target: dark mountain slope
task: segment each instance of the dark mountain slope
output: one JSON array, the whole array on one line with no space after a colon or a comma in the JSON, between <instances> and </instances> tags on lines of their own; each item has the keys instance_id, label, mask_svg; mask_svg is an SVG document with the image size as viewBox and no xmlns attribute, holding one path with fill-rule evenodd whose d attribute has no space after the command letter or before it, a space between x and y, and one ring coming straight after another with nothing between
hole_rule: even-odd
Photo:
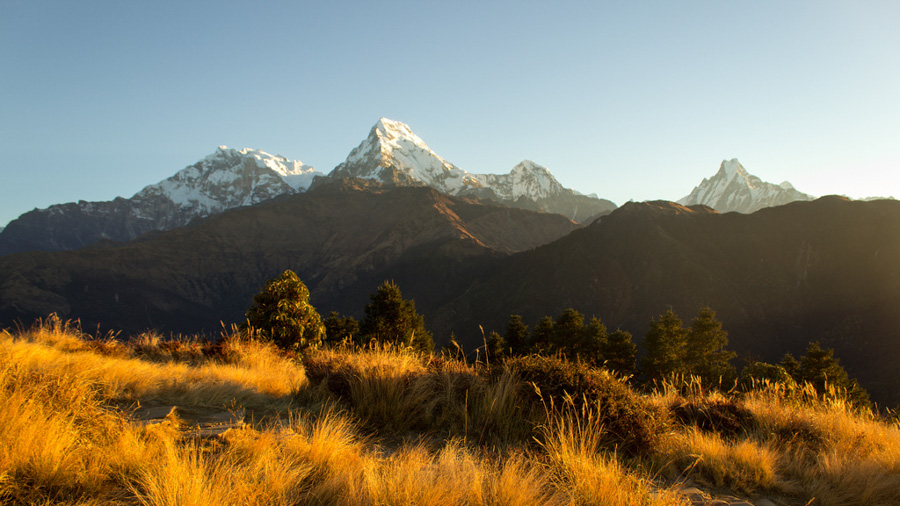
<instances>
[{"instance_id":1,"label":"dark mountain slope","mask_svg":"<svg viewBox=\"0 0 900 506\"><path fill-rule=\"evenodd\" d=\"M543 315L555 315L568 306L601 317L609 327L630 330L640 341L650 320L671 305L687 324L702 304L712 306L730 334L731 348L743 354L776 362L787 350L800 355L809 341L820 340L824 346L833 347L851 373L861 378L879 399L899 402L900 314L900 203L891 201L853 202L833 196L811 202L799 202L746 215L731 213L720 215L705 207L687 208L670 202L630 203L604 218L553 243L509 258L501 268L430 318L435 326L455 331L470 347L480 345L480 334L474 328L502 329L509 314L521 314L532 325Z\"/></svg>"},{"instance_id":2,"label":"dark mountain slope","mask_svg":"<svg viewBox=\"0 0 900 506\"><path fill-rule=\"evenodd\" d=\"M552 241L578 227L562 216L478 204L421 187L387 189L371 182L345 180L299 195L280 197L255 206L227 211L188 227L152 234L126 244L107 244L77 251L48 253L22 253L0 258L0 317L5 325L17 320L26 322L54 311L67 318L79 318L89 328L97 324L134 332L148 327L181 332L216 330L220 321L238 322L261 284L288 268L295 270L311 290L313 303L323 312L335 309L344 312L361 311L367 297L385 278L395 279L409 296L415 296L423 309L433 308L464 290L469 280L478 278L500 257Z\"/></svg>"}]
</instances>

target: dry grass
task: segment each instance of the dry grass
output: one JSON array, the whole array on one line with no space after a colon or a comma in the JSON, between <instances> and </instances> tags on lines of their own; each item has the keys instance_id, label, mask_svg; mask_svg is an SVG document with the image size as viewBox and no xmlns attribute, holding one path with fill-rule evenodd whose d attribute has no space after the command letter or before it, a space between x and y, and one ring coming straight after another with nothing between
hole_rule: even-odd
<instances>
[{"instance_id":1,"label":"dry grass","mask_svg":"<svg viewBox=\"0 0 900 506\"><path fill-rule=\"evenodd\" d=\"M252 410L286 409L295 394L307 384L303 366L279 355L274 348L253 342L242 342L232 336L226 337L222 347L230 358L229 362L211 359L197 365L178 362L155 362L129 356L121 349L113 357L95 352L91 343L68 331L65 327L34 328L18 340L7 333L0 338L0 356L6 361L20 365L28 370L54 378L73 377L95 384L104 398L126 403L135 402L146 404L187 405L214 408L222 408L236 404Z\"/></svg>"},{"instance_id":2,"label":"dry grass","mask_svg":"<svg viewBox=\"0 0 900 506\"><path fill-rule=\"evenodd\" d=\"M657 505L690 504L671 490L654 487L652 482L635 469L629 469L617 457L615 453L602 452L604 445L603 428L597 406L584 406L580 411L564 410L551 414L547 425L540 429L541 445L546 452L550 467L563 489L569 493L572 503L588 505Z\"/></svg>"},{"instance_id":3,"label":"dry grass","mask_svg":"<svg viewBox=\"0 0 900 506\"><path fill-rule=\"evenodd\" d=\"M882 420L869 411L858 411L835 395L825 395L825 401L818 401L811 387L802 392L786 392L781 385L765 385L760 389L750 394L745 403L757 415L758 427L753 437L768 440L780 450L779 465L786 478L792 481L805 495L816 498L822 504L900 504L900 427Z\"/></svg>"},{"instance_id":4,"label":"dry grass","mask_svg":"<svg viewBox=\"0 0 900 506\"><path fill-rule=\"evenodd\" d=\"M514 372L438 357L423 357L406 349L387 347L323 350L300 361L267 346L229 336L216 347L194 339L170 341L148 334L131 341L91 338L54 319L19 335L0 334L0 502L14 504L133 504L160 505L223 504L474 504L479 505L686 504L676 487L686 479L719 493L773 497L787 504L900 504L900 428L869 412L855 411L834 396L822 398L770 384L742 396L704 392L699 384L664 389L649 395L621 392L664 411L676 411L660 441L638 455L624 455L609 444L623 437L605 426L612 419L602 399L549 399L540 414L533 409L534 389ZM200 409L244 408L266 416L215 437L197 438L186 421L171 417L149 425L136 423L121 405L135 402Z\"/></svg>"}]
</instances>

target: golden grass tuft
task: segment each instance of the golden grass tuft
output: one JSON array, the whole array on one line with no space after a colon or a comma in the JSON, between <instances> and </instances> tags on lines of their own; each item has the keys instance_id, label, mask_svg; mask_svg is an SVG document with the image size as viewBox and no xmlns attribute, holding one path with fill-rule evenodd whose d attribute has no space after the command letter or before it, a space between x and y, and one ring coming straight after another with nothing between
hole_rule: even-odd
<instances>
[{"instance_id":1,"label":"golden grass tuft","mask_svg":"<svg viewBox=\"0 0 900 506\"><path fill-rule=\"evenodd\" d=\"M605 440L598 406L586 405L579 411L568 409L551 413L548 424L540 429L541 445L546 453L550 467L563 490L567 490L574 504L595 505L662 505L689 504L673 490L653 486L650 481L639 472L623 465L614 453L603 452Z\"/></svg>"},{"instance_id":2,"label":"golden grass tuft","mask_svg":"<svg viewBox=\"0 0 900 506\"><path fill-rule=\"evenodd\" d=\"M726 487L739 492L748 494L775 488L778 483L777 477L778 455L765 443L761 444L750 440L726 441L716 433L706 433L696 428L690 428L685 432L672 435L664 444L657 456L673 474L685 473L699 483L715 487Z\"/></svg>"}]
</instances>

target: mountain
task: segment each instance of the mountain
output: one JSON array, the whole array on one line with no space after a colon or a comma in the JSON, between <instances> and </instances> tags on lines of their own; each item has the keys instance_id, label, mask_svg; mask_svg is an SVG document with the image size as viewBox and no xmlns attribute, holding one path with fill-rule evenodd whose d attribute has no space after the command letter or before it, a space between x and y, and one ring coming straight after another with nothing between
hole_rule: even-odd
<instances>
[{"instance_id":1,"label":"mountain","mask_svg":"<svg viewBox=\"0 0 900 506\"><path fill-rule=\"evenodd\" d=\"M723 213L733 211L748 214L763 208L783 205L791 202L814 200L813 196L798 191L787 181L778 185L766 182L748 172L735 158L729 161L723 161L717 173L711 179L705 179L688 195L677 201L685 206L704 205Z\"/></svg>"},{"instance_id":2,"label":"mountain","mask_svg":"<svg viewBox=\"0 0 900 506\"><path fill-rule=\"evenodd\" d=\"M0 327L19 321L29 324L34 318L54 312L65 318L78 318L87 329L98 325L135 332L148 328L177 332L218 332L221 322L240 322L254 295L266 280L292 268L309 287L315 307L325 314L334 309L346 313L361 312L369 296L383 280L392 279L416 297L419 310L430 310L463 292L472 279L481 278L500 258L553 241L580 226L563 216L485 204L440 193L429 187L385 187L373 181L344 179L298 194L280 196L250 207L238 207L170 231L150 234L123 244L103 243L76 251L18 253L0 258Z\"/></svg>"},{"instance_id":3,"label":"mountain","mask_svg":"<svg viewBox=\"0 0 900 506\"><path fill-rule=\"evenodd\" d=\"M195 219L215 214L231 208L255 204L277 196L305 191L319 172L299 162L251 149L238 150L220 146L215 152L163 181L146 187L129 199L118 197L112 201L67 203L31 211L10 222L0 233L0 255L29 250L51 251L81 248L101 240L127 241L153 230L167 230L186 225Z\"/></svg>"},{"instance_id":4,"label":"mountain","mask_svg":"<svg viewBox=\"0 0 900 506\"><path fill-rule=\"evenodd\" d=\"M453 332L467 350L481 345L479 324L487 331L504 329L508 315L519 314L532 326L544 315L555 316L568 307L601 318L608 328L629 330L639 343L649 326L649 320L671 307L689 324L701 306L711 305L729 333L730 347L743 357L776 362L788 351L800 357L811 340L833 349L852 375L859 378L875 399L892 407L900 402L900 315L894 302L900 299L900 201L858 202L839 197L826 197L810 202L797 202L748 214L720 214L705 206L688 207L669 202L628 203L609 215L550 244L509 257L487 276L477 280L464 294L426 317L437 334Z\"/></svg>"},{"instance_id":5,"label":"mountain","mask_svg":"<svg viewBox=\"0 0 900 506\"><path fill-rule=\"evenodd\" d=\"M616 208L611 201L582 195L561 185L545 167L528 160L519 163L507 174L472 174L445 160L434 152L404 123L382 118L372 128L367 138L351 151L347 159L329 174L330 178L356 177L375 180L388 185L430 186L450 195L471 196L490 199L516 207L561 214L579 222L587 222Z\"/></svg>"}]
</instances>

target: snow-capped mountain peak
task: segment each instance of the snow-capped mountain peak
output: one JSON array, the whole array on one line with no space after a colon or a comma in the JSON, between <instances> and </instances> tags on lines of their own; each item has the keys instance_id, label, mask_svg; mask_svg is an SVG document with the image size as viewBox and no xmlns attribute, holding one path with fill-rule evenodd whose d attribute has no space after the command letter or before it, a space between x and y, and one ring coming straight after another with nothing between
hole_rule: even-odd
<instances>
[{"instance_id":1,"label":"snow-capped mountain peak","mask_svg":"<svg viewBox=\"0 0 900 506\"><path fill-rule=\"evenodd\" d=\"M793 185L788 181L784 181L778 185L782 188L786 190L793 190L795 189Z\"/></svg>"},{"instance_id":2,"label":"snow-capped mountain peak","mask_svg":"<svg viewBox=\"0 0 900 506\"><path fill-rule=\"evenodd\" d=\"M519 197L542 198L559 192L562 188L547 168L528 160L519 163L507 175L487 174L472 174L452 164L435 153L406 124L382 117L371 130L368 137L352 151L345 162L336 167L330 176L339 177L351 176L378 180L390 184L429 185L445 193L456 194L489 189L502 199L515 199Z\"/></svg>"},{"instance_id":3,"label":"snow-capped mountain peak","mask_svg":"<svg viewBox=\"0 0 900 506\"><path fill-rule=\"evenodd\" d=\"M316 175L322 175L313 168L298 161L293 161L279 155L274 155L258 150L246 148L239 150L220 145L215 151L198 162L181 170L174 175L156 184L147 186L133 197L137 200L145 200L160 197L170 200L183 210L191 209L191 215L204 216L237 206L251 205L276 196L306 190Z\"/></svg>"},{"instance_id":4,"label":"snow-capped mountain peak","mask_svg":"<svg viewBox=\"0 0 900 506\"><path fill-rule=\"evenodd\" d=\"M737 176L745 176L749 174L746 171L736 158L729 160L723 160L723 161L720 167L719 172L724 174L726 178L730 180Z\"/></svg>"},{"instance_id":5,"label":"snow-capped mountain peak","mask_svg":"<svg viewBox=\"0 0 900 506\"><path fill-rule=\"evenodd\" d=\"M382 117L371 129L366 139L353 149L345 161L336 167L329 175L336 178L345 177L356 177L376 180L389 185L429 186L452 195L471 195L503 201L514 202L524 198L535 203L531 206L536 209L555 212L579 219L589 218L602 211L614 209L615 205L610 202L581 195L560 185L547 168L530 160L525 160L518 164L507 174L472 174L447 161L433 151L406 124ZM579 206L573 203L548 203L546 199L569 198L584 199Z\"/></svg>"},{"instance_id":6,"label":"snow-capped mountain peak","mask_svg":"<svg viewBox=\"0 0 900 506\"><path fill-rule=\"evenodd\" d=\"M352 150L346 161L334 169L330 175L334 177L355 177L378 180L387 184L418 185L428 185L445 192L455 194L465 187L475 184L466 172L443 159L428 147L406 124L382 117L372 128L367 138Z\"/></svg>"},{"instance_id":7,"label":"snow-capped mountain peak","mask_svg":"<svg viewBox=\"0 0 900 506\"><path fill-rule=\"evenodd\" d=\"M711 179L705 179L688 195L677 202L688 206L700 204L708 206L720 212L732 212L751 213L763 208L786 204L798 200L813 200L812 196L799 192L787 181L777 185L763 181L758 177L749 173L736 159L723 160L717 173Z\"/></svg>"},{"instance_id":8,"label":"snow-capped mountain peak","mask_svg":"<svg viewBox=\"0 0 900 506\"><path fill-rule=\"evenodd\" d=\"M491 174L475 176L482 180L485 186L495 187L495 191L504 198L514 200L523 196L535 199L547 198L562 192L566 189L560 184L546 167L530 160L523 160L512 169L508 175L495 175Z\"/></svg>"}]
</instances>

